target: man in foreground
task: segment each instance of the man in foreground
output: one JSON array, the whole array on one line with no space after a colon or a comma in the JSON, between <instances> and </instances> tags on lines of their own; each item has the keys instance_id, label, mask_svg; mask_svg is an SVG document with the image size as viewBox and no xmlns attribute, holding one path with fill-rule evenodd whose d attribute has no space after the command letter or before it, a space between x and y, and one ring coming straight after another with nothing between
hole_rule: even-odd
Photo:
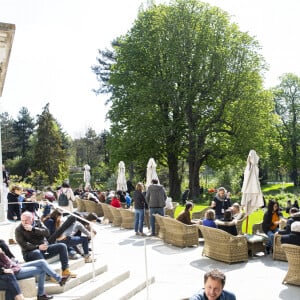
<instances>
[{"instance_id":1,"label":"man in foreground","mask_svg":"<svg viewBox=\"0 0 300 300\"><path fill-rule=\"evenodd\" d=\"M234 294L228 291L223 290L225 283L226 278L224 273L223 273L217 269L215 269L208 272L204 275L204 289L203 289L198 293L194 295L189 299L192 300L236 300L236 298Z\"/></svg>"}]
</instances>

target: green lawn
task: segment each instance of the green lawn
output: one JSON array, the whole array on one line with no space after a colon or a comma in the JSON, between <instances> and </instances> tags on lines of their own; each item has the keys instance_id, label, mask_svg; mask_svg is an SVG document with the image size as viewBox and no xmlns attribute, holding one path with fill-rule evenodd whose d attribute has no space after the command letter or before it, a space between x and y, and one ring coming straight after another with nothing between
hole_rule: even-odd
<instances>
[{"instance_id":1,"label":"green lawn","mask_svg":"<svg viewBox=\"0 0 300 300\"><path fill-rule=\"evenodd\" d=\"M247 233L252 234L252 225L258 223L262 222L263 218L264 211L262 209L258 209L258 210L252 213L248 218L248 228ZM175 212L174 217L176 218L181 211L184 210L184 206L179 205L176 209ZM208 206L206 206L195 204L194 208L193 209L194 212L199 211ZM243 223L243 232L245 232L246 234L246 228L247 218Z\"/></svg>"}]
</instances>

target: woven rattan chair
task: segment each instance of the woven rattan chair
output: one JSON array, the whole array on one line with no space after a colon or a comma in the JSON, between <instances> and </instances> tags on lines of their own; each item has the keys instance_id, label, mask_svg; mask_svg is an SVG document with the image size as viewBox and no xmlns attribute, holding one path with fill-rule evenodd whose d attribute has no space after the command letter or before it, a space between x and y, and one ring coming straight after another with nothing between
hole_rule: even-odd
<instances>
[{"instance_id":1,"label":"woven rattan chair","mask_svg":"<svg viewBox=\"0 0 300 300\"><path fill-rule=\"evenodd\" d=\"M178 247L187 247L196 245L197 247L199 244L198 233L198 229L197 225L187 225L172 218L166 216L161 219L163 222L165 230L164 239L165 242Z\"/></svg>"},{"instance_id":2,"label":"woven rattan chair","mask_svg":"<svg viewBox=\"0 0 300 300\"><path fill-rule=\"evenodd\" d=\"M203 219L207 210L211 209L211 207L207 207L205 208L200 211L192 212L192 219Z\"/></svg>"},{"instance_id":3,"label":"woven rattan chair","mask_svg":"<svg viewBox=\"0 0 300 300\"><path fill-rule=\"evenodd\" d=\"M121 208L119 209L121 216L122 220L121 224L121 228L129 229L133 229L134 227L134 223L135 215L133 211L129 209L125 209Z\"/></svg>"},{"instance_id":4,"label":"woven rattan chair","mask_svg":"<svg viewBox=\"0 0 300 300\"><path fill-rule=\"evenodd\" d=\"M284 279L283 278L283 283L286 284L300 285L300 271L299 273L300 267L300 246L288 244L282 244L282 247L285 251L288 263L288 271Z\"/></svg>"},{"instance_id":5,"label":"woven rattan chair","mask_svg":"<svg viewBox=\"0 0 300 300\"><path fill-rule=\"evenodd\" d=\"M104 203L100 203L100 204L102 207L104 215L103 221L106 222L112 223L113 221L113 215L110 209L111 206L108 204Z\"/></svg>"},{"instance_id":6,"label":"woven rattan chair","mask_svg":"<svg viewBox=\"0 0 300 300\"><path fill-rule=\"evenodd\" d=\"M243 234L242 230L242 226L245 219L247 218L245 214L243 214L243 217L241 219L237 220L237 224L236 225L237 231L239 235Z\"/></svg>"},{"instance_id":7,"label":"woven rattan chair","mask_svg":"<svg viewBox=\"0 0 300 300\"><path fill-rule=\"evenodd\" d=\"M252 234L264 234L264 232L262 228L262 222L254 224L252 226Z\"/></svg>"},{"instance_id":8,"label":"woven rattan chair","mask_svg":"<svg viewBox=\"0 0 300 300\"><path fill-rule=\"evenodd\" d=\"M103 217L104 215L104 213L101 204L90 200L83 200L85 205L86 212L91 213L96 213L98 217Z\"/></svg>"},{"instance_id":9,"label":"woven rattan chair","mask_svg":"<svg viewBox=\"0 0 300 300\"><path fill-rule=\"evenodd\" d=\"M165 230L164 223L162 219L165 218L165 217L158 214L154 214L155 220L155 226L156 236L157 236L163 240L164 240L165 234Z\"/></svg>"},{"instance_id":10,"label":"woven rattan chair","mask_svg":"<svg viewBox=\"0 0 300 300\"><path fill-rule=\"evenodd\" d=\"M179 205L179 203L177 202L172 202L173 209L172 207L172 209L166 208L164 210L165 215L167 215L172 218L174 218L175 211L176 209Z\"/></svg>"},{"instance_id":11,"label":"woven rattan chair","mask_svg":"<svg viewBox=\"0 0 300 300\"><path fill-rule=\"evenodd\" d=\"M281 235L277 234L274 235L273 248L273 259L276 260L287 261L287 259L286 254L284 250L281 246L282 246L281 241Z\"/></svg>"},{"instance_id":12,"label":"woven rattan chair","mask_svg":"<svg viewBox=\"0 0 300 300\"><path fill-rule=\"evenodd\" d=\"M112 206L110 206L110 209L113 216L113 220L112 224L115 226L121 226L122 221L122 217L120 211L121 208L117 208Z\"/></svg>"},{"instance_id":13,"label":"woven rattan chair","mask_svg":"<svg viewBox=\"0 0 300 300\"><path fill-rule=\"evenodd\" d=\"M234 236L222 230L201 225L198 225L201 231L204 239L204 246L202 255L221 261L228 263L233 263L237 262L248 261L248 253L247 240L245 236Z\"/></svg>"},{"instance_id":14,"label":"woven rattan chair","mask_svg":"<svg viewBox=\"0 0 300 300\"><path fill-rule=\"evenodd\" d=\"M85 205L85 201L87 200L84 200L77 196L75 199L75 201L77 204L77 211L80 212L85 212L86 210Z\"/></svg>"}]
</instances>

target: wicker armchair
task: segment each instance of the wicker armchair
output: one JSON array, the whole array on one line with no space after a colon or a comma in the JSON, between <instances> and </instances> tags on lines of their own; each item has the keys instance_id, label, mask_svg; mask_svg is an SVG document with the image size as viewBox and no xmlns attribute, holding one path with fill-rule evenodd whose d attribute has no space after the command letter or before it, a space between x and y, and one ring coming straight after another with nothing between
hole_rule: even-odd
<instances>
[{"instance_id":1,"label":"wicker armchair","mask_svg":"<svg viewBox=\"0 0 300 300\"><path fill-rule=\"evenodd\" d=\"M281 235L277 234L274 235L273 248L273 259L276 260L287 261L287 257L285 252L283 248L282 249L281 239Z\"/></svg>"},{"instance_id":2,"label":"wicker armchair","mask_svg":"<svg viewBox=\"0 0 300 300\"><path fill-rule=\"evenodd\" d=\"M120 211L121 208L117 208L112 206L110 206L110 209L113 216L113 220L112 224L115 226L121 226L122 221L122 217Z\"/></svg>"},{"instance_id":3,"label":"wicker armchair","mask_svg":"<svg viewBox=\"0 0 300 300\"><path fill-rule=\"evenodd\" d=\"M82 199L78 196L76 196L75 201L77 205L77 211L80 212L84 212L86 211L85 204L85 200Z\"/></svg>"},{"instance_id":4,"label":"wicker armchair","mask_svg":"<svg viewBox=\"0 0 300 300\"><path fill-rule=\"evenodd\" d=\"M207 207L201 210L202 211L192 212L192 219L203 219L205 216L206 211L210 209L211 209L211 207Z\"/></svg>"},{"instance_id":5,"label":"wicker armchair","mask_svg":"<svg viewBox=\"0 0 300 300\"><path fill-rule=\"evenodd\" d=\"M86 212L91 213L96 213L98 217L103 217L104 215L104 213L101 204L90 200L83 200L84 202Z\"/></svg>"},{"instance_id":6,"label":"wicker armchair","mask_svg":"<svg viewBox=\"0 0 300 300\"><path fill-rule=\"evenodd\" d=\"M284 279L283 278L283 283L286 284L300 285L300 271L299 273L300 267L300 246L288 244L283 244L282 247L285 251L288 263L288 271Z\"/></svg>"},{"instance_id":7,"label":"wicker armchair","mask_svg":"<svg viewBox=\"0 0 300 300\"><path fill-rule=\"evenodd\" d=\"M165 217L158 214L154 214L155 220L155 226L156 236L157 236L163 240L164 240L165 234L165 230L164 223L162 219Z\"/></svg>"},{"instance_id":8,"label":"wicker armchair","mask_svg":"<svg viewBox=\"0 0 300 300\"><path fill-rule=\"evenodd\" d=\"M241 219L237 220L237 222L236 226L238 234L241 235L243 234L242 230L242 226L244 221L247 217L244 213L243 216Z\"/></svg>"},{"instance_id":9,"label":"wicker armchair","mask_svg":"<svg viewBox=\"0 0 300 300\"><path fill-rule=\"evenodd\" d=\"M222 230L201 225L198 225L201 231L204 238L204 246L202 255L221 261L228 263L233 263L237 262L248 261L248 251L247 240L245 236L234 236Z\"/></svg>"},{"instance_id":10,"label":"wicker armchair","mask_svg":"<svg viewBox=\"0 0 300 300\"><path fill-rule=\"evenodd\" d=\"M113 215L110 209L110 205L105 203L100 203L100 204L102 207L104 215L104 219L103 220L108 222L111 223L113 222Z\"/></svg>"},{"instance_id":11,"label":"wicker armchair","mask_svg":"<svg viewBox=\"0 0 300 300\"><path fill-rule=\"evenodd\" d=\"M262 228L262 222L254 224L252 226L252 234L264 234L264 232Z\"/></svg>"},{"instance_id":12,"label":"wicker armchair","mask_svg":"<svg viewBox=\"0 0 300 300\"><path fill-rule=\"evenodd\" d=\"M134 227L134 225L135 215L133 211L129 209L126 209L120 208L119 211L121 215L122 220L121 224L121 228L129 229L133 229Z\"/></svg>"},{"instance_id":13,"label":"wicker armchair","mask_svg":"<svg viewBox=\"0 0 300 300\"><path fill-rule=\"evenodd\" d=\"M168 217L164 217L160 219L163 221L163 222L165 230L164 239L165 242L179 247L187 247L196 245L197 247L199 244L198 233L198 229L197 225L187 225L172 218Z\"/></svg>"},{"instance_id":14,"label":"wicker armchair","mask_svg":"<svg viewBox=\"0 0 300 300\"><path fill-rule=\"evenodd\" d=\"M177 202L172 202L173 209L172 207L172 209L166 208L164 210L165 215L167 215L172 218L174 218L174 214L177 207L178 205L179 207L179 203Z\"/></svg>"}]
</instances>

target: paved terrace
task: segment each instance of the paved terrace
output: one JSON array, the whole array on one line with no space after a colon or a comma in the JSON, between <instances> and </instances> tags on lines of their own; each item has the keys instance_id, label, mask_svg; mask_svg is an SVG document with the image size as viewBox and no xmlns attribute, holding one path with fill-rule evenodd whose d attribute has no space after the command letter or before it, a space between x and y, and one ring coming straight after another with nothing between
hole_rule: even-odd
<instances>
[{"instance_id":1,"label":"paved terrace","mask_svg":"<svg viewBox=\"0 0 300 300\"><path fill-rule=\"evenodd\" d=\"M271 256L255 256L246 263L226 264L202 256L202 243L197 247L186 248L182 249L163 243L159 238L153 237L144 238L139 236L135 236L134 231L111 226L99 224L94 226L98 233L94 240L95 257L112 268L117 267L130 270L136 278L146 278L146 274L155 277L155 282L145 290L136 295L131 299L150 300L171 299L178 300L188 297L203 286L203 276L205 272L213 268L218 268L227 274L226 288L234 292L239 300L274 300L278 299L293 300L300 299L300 287L281 284L287 270L287 262L274 261ZM11 224L3 222L0 226L2 239L8 240ZM16 256L21 259L21 253L18 245L12 245L11 249ZM54 298L59 299L59 295Z\"/></svg>"}]
</instances>

